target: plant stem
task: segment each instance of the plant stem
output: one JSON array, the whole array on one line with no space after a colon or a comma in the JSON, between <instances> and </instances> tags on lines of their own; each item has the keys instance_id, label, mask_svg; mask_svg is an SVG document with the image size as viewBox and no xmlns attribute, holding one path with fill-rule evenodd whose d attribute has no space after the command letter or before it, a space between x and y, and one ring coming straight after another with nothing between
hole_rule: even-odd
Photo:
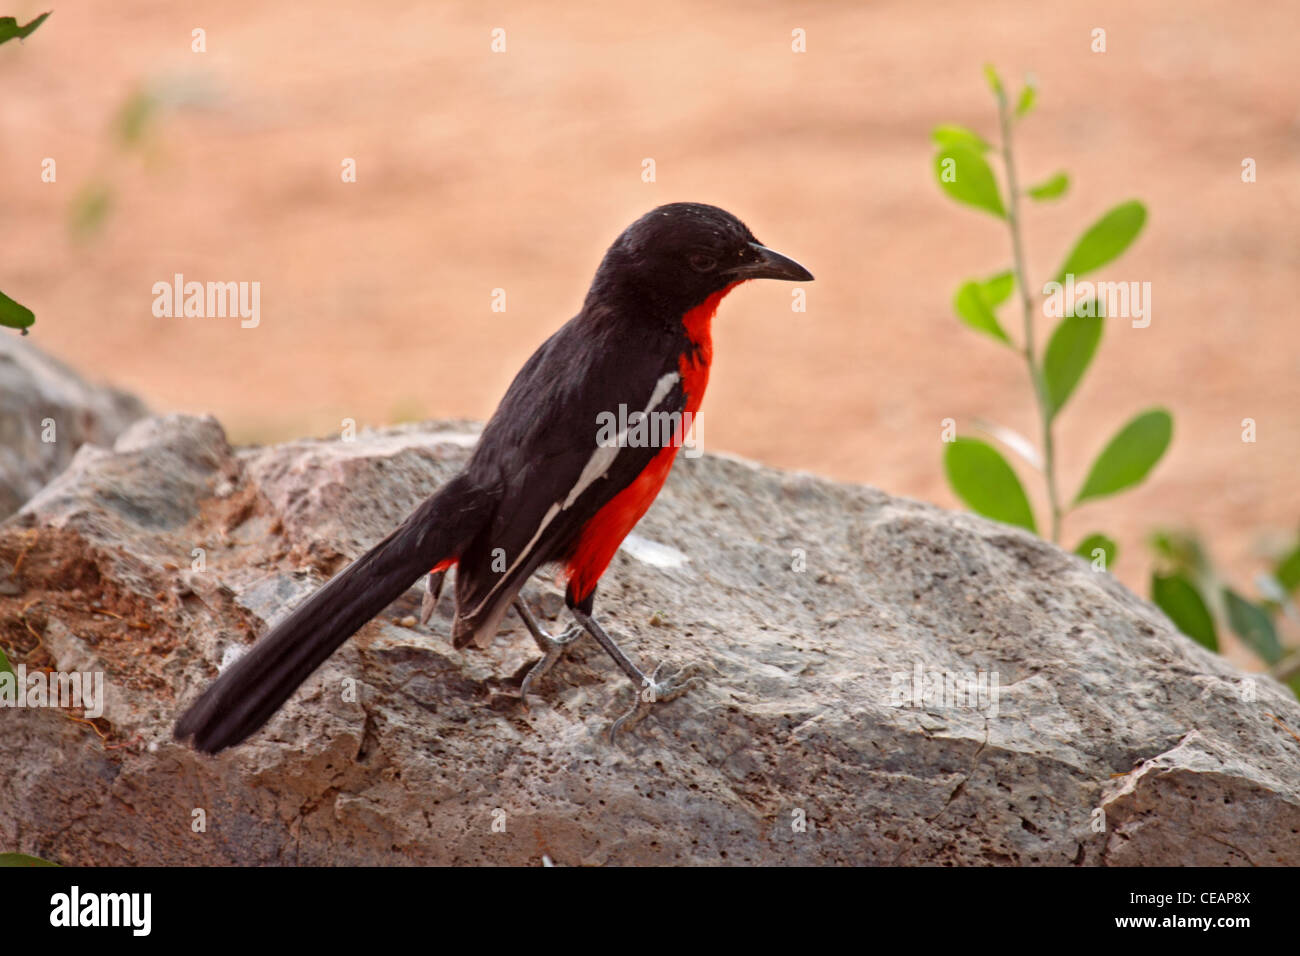
<instances>
[{"instance_id":1,"label":"plant stem","mask_svg":"<svg viewBox=\"0 0 1300 956\"><path fill-rule=\"evenodd\" d=\"M1014 262L1015 282L1021 298L1024 330L1024 354L1033 387L1042 424L1043 467L1051 514L1051 540L1058 544L1062 512L1057 491L1052 418L1041 370L1037 362L1034 341L1033 306L1028 285L1019 214L1019 192L1012 147L1012 124L1005 93L999 89L997 96L1002 139L1002 150L1007 179L1007 220L1011 235Z\"/></svg>"}]
</instances>

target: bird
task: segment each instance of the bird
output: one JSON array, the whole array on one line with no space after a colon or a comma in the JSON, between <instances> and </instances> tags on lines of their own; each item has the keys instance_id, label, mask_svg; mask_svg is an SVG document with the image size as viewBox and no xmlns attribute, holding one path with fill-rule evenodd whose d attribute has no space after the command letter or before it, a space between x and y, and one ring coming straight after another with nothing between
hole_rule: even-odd
<instances>
[{"instance_id":1,"label":"bird","mask_svg":"<svg viewBox=\"0 0 1300 956\"><path fill-rule=\"evenodd\" d=\"M330 579L223 671L177 719L173 736L210 755L243 742L263 726L336 648L424 577L420 622L429 622L449 570L456 569L451 643L459 649L495 632L512 606L543 655L522 680L518 695L526 707L528 694L579 637L588 633L610 656L639 692L631 710L612 724L610 737L658 703L681 695L697 678L662 662L649 676L623 652L593 616L597 586L615 553L662 489L706 390L712 357L711 322L723 298L742 282L761 278L805 283L814 277L802 264L762 244L739 218L711 204L680 202L655 207L623 230L602 258L579 312L541 344L518 372L480 436L464 468L414 509L389 535ZM536 621L520 593L533 573L549 565L558 568L573 625L554 637ZM667 425L657 430L636 427L651 419Z\"/></svg>"}]
</instances>

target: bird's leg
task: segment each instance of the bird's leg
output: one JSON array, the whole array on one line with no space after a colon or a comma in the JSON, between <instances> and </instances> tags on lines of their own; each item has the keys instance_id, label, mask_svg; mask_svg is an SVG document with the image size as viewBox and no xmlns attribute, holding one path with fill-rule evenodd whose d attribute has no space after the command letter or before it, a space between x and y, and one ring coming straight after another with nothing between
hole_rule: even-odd
<instances>
[{"instance_id":1,"label":"bird's leg","mask_svg":"<svg viewBox=\"0 0 1300 956\"><path fill-rule=\"evenodd\" d=\"M563 654L565 649L582 635L582 628L573 625L558 637L554 637L541 628L521 598L516 597L513 606L543 654L542 659L528 671L520 685L520 698L526 709L527 705L526 696L533 684L546 675Z\"/></svg>"},{"instance_id":2,"label":"bird's leg","mask_svg":"<svg viewBox=\"0 0 1300 956\"><path fill-rule=\"evenodd\" d=\"M419 621L421 625L427 625L436 608L445 577L445 571L431 571L426 578L425 592L422 597Z\"/></svg>"},{"instance_id":3,"label":"bird's leg","mask_svg":"<svg viewBox=\"0 0 1300 956\"><path fill-rule=\"evenodd\" d=\"M631 709L615 721L610 730L610 742L614 742L618 731L639 721L649 712L650 706L657 702L667 702L681 695L699 680L690 666L665 674L668 663L662 661L648 677L628 658L597 622L589 614L571 606L570 611L586 631L591 634L616 663L633 682L637 696Z\"/></svg>"}]
</instances>

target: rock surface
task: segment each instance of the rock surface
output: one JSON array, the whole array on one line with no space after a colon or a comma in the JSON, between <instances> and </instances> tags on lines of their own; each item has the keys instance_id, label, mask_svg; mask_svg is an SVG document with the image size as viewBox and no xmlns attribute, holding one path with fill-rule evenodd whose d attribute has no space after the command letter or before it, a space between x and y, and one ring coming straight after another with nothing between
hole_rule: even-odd
<instances>
[{"instance_id":1,"label":"rock surface","mask_svg":"<svg viewBox=\"0 0 1300 956\"><path fill-rule=\"evenodd\" d=\"M419 605L415 589L345 644L249 744L209 759L171 741L171 721L222 663L328 575L381 536L462 463L475 438L474 426L426 424L326 441L232 450L215 420L175 416L136 422L110 450L90 447L0 529L0 560L21 564L16 595L0 595L0 639L15 664L107 672L104 717L89 724L59 709L0 711L0 846L72 864L519 864L756 863L779 864L1300 864L1300 704L1272 679L1246 676L1177 633L1158 611L1079 559L1018 530L879 493L716 456L680 460L664 492L637 530L641 540L616 557L597 597L597 612L636 660L699 665L705 681L610 744L605 734L633 693L594 643L579 641L524 710L506 680L536 653L513 613L489 646L458 651L449 646L447 601L427 629L400 625ZM905 701L921 675L984 673L994 699ZM527 592L545 619L563 626L559 590L539 576Z\"/></svg>"},{"instance_id":2,"label":"rock surface","mask_svg":"<svg viewBox=\"0 0 1300 956\"><path fill-rule=\"evenodd\" d=\"M72 371L13 334L0 334L0 520L10 515L69 463L78 448L86 442L109 446L127 425L145 415L147 410L137 398L114 388L88 385Z\"/></svg>"}]
</instances>

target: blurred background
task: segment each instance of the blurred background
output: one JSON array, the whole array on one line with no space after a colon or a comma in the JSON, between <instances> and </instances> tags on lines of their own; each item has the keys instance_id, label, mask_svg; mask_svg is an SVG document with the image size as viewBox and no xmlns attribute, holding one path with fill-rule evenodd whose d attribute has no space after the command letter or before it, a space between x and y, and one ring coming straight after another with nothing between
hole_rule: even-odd
<instances>
[{"instance_id":1,"label":"blurred background","mask_svg":"<svg viewBox=\"0 0 1300 956\"><path fill-rule=\"evenodd\" d=\"M947 200L933 181L931 128L952 121L996 137L996 113L980 68L991 61L1016 90L1028 72L1039 82L1038 106L1017 133L1022 180L1033 183L1064 167L1073 177L1065 199L1025 210L1030 275L1046 280L1083 227L1122 199L1142 198L1151 216L1137 243L1099 278L1152 282L1152 326L1109 321L1096 362L1056 426L1063 490L1071 495L1109 435L1139 409L1162 403L1175 414L1173 446L1138 490L1083 506L1065 525L1066 546L1101 528L1119 539L1118 577L1145 596L1152 561L1144 540L1155 526L1196 528L1226 575L1244 588L1300 525L1300 338L1294 304L1300 261L1300 78L1295 51L1300 5L1192 2L779 3L684 0L599 8L584 4L125 2L58 4L36 34L0 49L0 180L3 184L1 288L37 314L30 341L90 377L134 390L157 411L214 412L237 443L336 433L345 417L367 426L430 417L487 418L517 368L543 339L577 310L602 251L629 222L656 204L684 199L718 204L744 218L759 238L811 267L806 313L792 313L788 286L756 283L732 293L715 322L715 363L705 410L704 446L956 507L942 472L941 422L990 418L1032 437L1038 428L1025 368L1012 352L958 324L950 304L958 283L1011 264L1005 225ZM156 319L151 286L178 273L188 280L261 282L261 325L242 330L237 319ZM2 11L25 23L48 4L14 0ZM1241 182L1242 158L1256 159L1258 183ZM1042 484L1016 463L1037 507ZM1095 27L1107 30L1106 53L1090 50ZM1257 421L1258 441L1242 443L1245 417ZM507 290L507 312L491 311L495 288ZM506 51L491 52L492 29L505 30ZM806 31L806 53L792 52L793 30ZM47 156L58 164L54 183L40 177ZM342 182L341 163L351 158L357 182ZM643 159L655 160L655 182L642 181Z\"/></svg>"}]
</instances>

